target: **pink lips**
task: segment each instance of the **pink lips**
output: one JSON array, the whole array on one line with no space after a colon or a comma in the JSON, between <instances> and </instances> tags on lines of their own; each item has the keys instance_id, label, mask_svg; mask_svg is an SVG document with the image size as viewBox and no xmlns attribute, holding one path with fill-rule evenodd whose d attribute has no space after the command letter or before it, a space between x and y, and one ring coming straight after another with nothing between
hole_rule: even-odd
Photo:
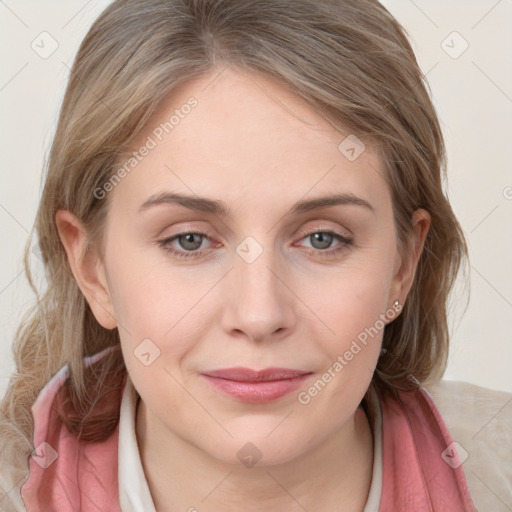
<instances>
[{"instance_id":1,"label":"pink lips","mask_svg":"<svg viewBox=\"0 0 512 512\"><path fill-rule=\"evenodd\" d=\"M258 403L271 401L279 398L297 389L312 373L299 370L283 368L269 368L261 370L255 370L248 368L238 367L234 368L215 370L202 374L216 389L239 400L249 402Z\"/></svg>"}]
</instances>

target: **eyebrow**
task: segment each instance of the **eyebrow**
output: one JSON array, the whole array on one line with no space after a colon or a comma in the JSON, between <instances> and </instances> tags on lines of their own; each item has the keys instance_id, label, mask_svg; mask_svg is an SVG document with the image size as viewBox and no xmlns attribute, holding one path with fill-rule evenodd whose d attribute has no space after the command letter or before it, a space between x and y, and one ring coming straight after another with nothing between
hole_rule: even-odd
<instances>
[{"instance_id":1,"label":"eyebrow","mask_svg":"<svg viewBox=\"0 0 512 512\"><path fill-rule=\"evenodd\" d=\"M151 195L139 208L140 213L156 205L169 204L176 204L185 208L227 218L231 213L225 202L196 196L191 196L179 193L164 192ZM366 200L350 193L340 193L307 200L301 200L294 204L287 213L289 214L300 213L306 213L318 209L331 207L339 205L353 205L363 207L375 213L374 207Z\"/></svg>"}]
</instances>

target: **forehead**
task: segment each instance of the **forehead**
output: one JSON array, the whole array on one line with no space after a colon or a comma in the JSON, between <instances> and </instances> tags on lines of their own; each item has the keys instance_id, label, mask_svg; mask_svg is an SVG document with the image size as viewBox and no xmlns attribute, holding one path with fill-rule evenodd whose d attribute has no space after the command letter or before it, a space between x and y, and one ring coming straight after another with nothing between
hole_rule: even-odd
<instances>
[{"instance_id":1,"label":"forehead","mask_svg":"<svg viewBox=\"0 0 512 512\"><path fill-rule=\"evenodd\" d=\"M364 149L348 131L337 130L290 89L279 82L256 73L240 73L227 68L213 71L195 80L182 84L164 99L130 147L130 151L138 154L138 160L127 178L116 187L116 194L125 200L142 202L155 193L179 191L204 197L222 197L227 202L238 203L239 207L262 206L269 201L286 202L288 196L296 202L301 196L337 192L352 193L384 205L389 200L382 159L367 145ZM353 151L347 155L346 150L351 144L355 150L355 160ZM150 147L150 151L141 151L145 147Z\"/></svg>"}]
</instances>

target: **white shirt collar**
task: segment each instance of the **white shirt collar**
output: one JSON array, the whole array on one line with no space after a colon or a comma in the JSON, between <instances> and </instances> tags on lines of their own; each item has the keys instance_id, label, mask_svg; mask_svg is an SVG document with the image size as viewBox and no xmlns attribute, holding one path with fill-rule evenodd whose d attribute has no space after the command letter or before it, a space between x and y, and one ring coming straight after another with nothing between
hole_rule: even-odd
<instances>
[{"instance_id":1,"label":"white shirt collar","mask_svg":"<svg viewBox=\"0 0 512 512\"><path fill-rule=\"evenodd\" d=\"M156 512L155 508L143 469L135 433L135 418L137 398L137 394L128 374L127 379L121 402L119 429L118 462L119 499L122 512ZM378 512L382 488L382 415L379 401L375 400L376 407L375 412L375 422L373 426L374 440L374 455L372 480L368 498L363 512Z\"/></svg>"},{"instance_id":2,"label":"white shirt collar","mask_svg":"<svg viewBox=\"0 0 512 512\"><path fill-rule=\"evenodd\" d=\"M135 429L137 394L128 374L122 398L121 404L119 426L118 463L119 501L122 512L156 512L155 508L143 469L136 438Z\"/></svg>"},{"instance_id":3,"label":"white shirt collar","mask_svg":"<svg viewBox=\"0 0 512 512\"><path fill-rule=\"evenodd\" d=\"M374 422L372 426L371 424L374 443L372 480L366 505L363 512L378 512L380 507L380 503L382 491L382 475L383 471L382 452L382 412L380 402L374 390L375 397L373 401L374 407Z\"/></svg>"}]
</instances>

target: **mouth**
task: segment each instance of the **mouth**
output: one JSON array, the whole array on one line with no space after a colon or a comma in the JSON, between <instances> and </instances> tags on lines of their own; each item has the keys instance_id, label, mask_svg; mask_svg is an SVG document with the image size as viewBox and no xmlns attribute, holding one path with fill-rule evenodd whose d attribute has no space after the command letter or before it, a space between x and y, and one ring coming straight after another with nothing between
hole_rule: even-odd
<instances>
[{"instance_id":1,"label":"mouth","mask_svg":"<svg viewBox=\"0 0 512 512\"><path fill-rule=\"evenodd\" d=\"M259 370L239 367L209 371L201 374L215 389L237 400L252 403L261 403L273 401L286 395L300 387L314 372L284 368L270 368Z\"/></svg>"}]
</instances>

